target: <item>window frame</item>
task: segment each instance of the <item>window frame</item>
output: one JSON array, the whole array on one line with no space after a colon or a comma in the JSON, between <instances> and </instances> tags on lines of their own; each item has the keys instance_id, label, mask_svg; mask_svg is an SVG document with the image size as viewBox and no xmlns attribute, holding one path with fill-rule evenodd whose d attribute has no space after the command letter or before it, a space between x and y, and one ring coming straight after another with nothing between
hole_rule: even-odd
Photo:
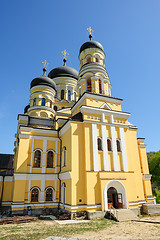
<instances>
[{"instance_id":1,"label":"window frame","mask_svg":"<svg viewBox=\"0 0 160 240\"><path fill-rule=\"evenodd\" d=\"M41 162L42 150L40 149L35 149L34 152L33 166L33 168L41 168ZM37 151L38 152L39 151L40 153L40 159L38 160L39 162L38 167L35 163L35 161L36 155L35 157ZM37 156L37 158L38 158L38 157Z\"/></svg>"},{"instance_id":2,"label":"window frame","mask_svg":"<svg viewBox=\"0 0 160 240\"><path fill-rule=\"evenodd\" d=\"M121 152L121 143L120 139L116 139L117 152Z\"/></svg>"},{"instance_id":3,"label":"window frame","mask_svg":"<svg viewBox=\"0 0 160 240\"><path fill-rule=\"evenodd\" d=\"M107 137L107 146L108 152L112 152L112 139L108 138ZM110 143L108 145L108 141ZM109 145L110 144L110 147L109 149Z\"/></svg>"},{"instance_id":4,"label":"window frame","mask_svg":"<svg viewBox=\"0 0 160 240\"><path fill-rule=\"evenodd\" d=\"M46 104L46 99L43 97L41 100L41 106L45 106Z\"/></svg>"},{"instance_id":5,"label":"window frame","mask_svg":"<svg viewBox=\"0 0 160 240\"><path fill-rule=\"evenodd\" d=\"M50 149L47 151L47 159L46 164L46 168L53 169L54 167L55 151ZM52 167L48 166L48 155L51 151L53 154L52 163Z\"/></svg>"},{"instance_id":6,"label":"window frame","mask_svg":"<svg viewBox=\"0 0 160 240\"><path fill-rule=\"evenodd\" d=\"M55 189L53 187L49 186L45 189L45 200L46 202L50 202L53 201L54 195L54 193ZM47 192L50 188L52 190L51 197L52 198L47 199Z\"/></svg>"},{"instance_id":7,"label":"window frame","mask_svg":"<svg viewBox=\"0 0 160 240\"><path fill-rule=\"evenodd\" d=\"M39 202L39 197L40 193L39 195L40 189L40 188L36 186L34 187L33 187L30 189L31 195L30 203L31 202ZM34 194L34 198L33 196L34 199L32 199L34 189L35 190L37 190L37 194L38 192L37 197L35 193ZM37 198L36 201L35 200L35 198Z\"/></svg>"},{"instance_id":8,"label":"window frame","mask_svg":"<svg viewBox=\"0 0 160 240\"><path fill-rule=\"evenodd\" d=\"M62 100L66 99L65 98L65 93L64 89L61 89L61 101ZM63 92L63 95L62 94ZM63 99L62 97L63 96Z\"/></svg>"},{"instance_id":9,"label":"window frame","mask_svg":"<svg viewBox=\"0 0 160 240\"><path fill-rule=\"evenodd\" d=\"M98 151L102 151L103 150L102 145L102 138L101 137L97 137L97 143Z\"/></svg>"},{"instance_id":10,"label":"window frame","mask_svg":"<svg viewBox=\"0 0 160 240\"><path fill-rule=\"evenodd\" d=\"M67 150L65 145L62 150L62 167L66 167L66 162L67 156L66 158L67 154Z\"/></svg>"}]
</instances>

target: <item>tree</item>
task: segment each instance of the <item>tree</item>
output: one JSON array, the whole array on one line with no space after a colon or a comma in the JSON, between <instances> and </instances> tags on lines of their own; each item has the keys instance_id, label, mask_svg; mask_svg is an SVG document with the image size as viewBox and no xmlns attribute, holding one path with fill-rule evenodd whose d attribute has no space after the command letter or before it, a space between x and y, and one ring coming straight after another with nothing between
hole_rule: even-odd
<instances>
[{"instance_id":1,"label":"tree","mask_svg":"<svg viewBox=\"0 0 160 240\"><path fill-rule=\"evenodd\" d=\"M149 166L150 172L152 175L152 180L153 186L158 188L159 190L160 188L160 151L157 152L152 154L151 154L148 159L149 161Z\"/></svg>"}]
</instances>

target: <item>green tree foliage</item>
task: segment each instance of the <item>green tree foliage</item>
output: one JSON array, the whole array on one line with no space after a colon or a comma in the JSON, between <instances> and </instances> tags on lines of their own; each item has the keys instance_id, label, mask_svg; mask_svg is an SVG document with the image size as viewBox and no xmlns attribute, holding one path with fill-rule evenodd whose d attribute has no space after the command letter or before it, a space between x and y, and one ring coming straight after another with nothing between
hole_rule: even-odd
<instances>
[{"instance_id":1,"label":"green tree foliage","mask_svg":"<svg viewBox=\"0 0 160 240\"><path fill-rule=\"evenodd\" d=\"M152 180L153 186L158 187L156 188L160 189L160 151L157 152L150 155L148 161L149 159L149 166L150 172L152 175Z\"/></svg>"},{"instance_id":2,"label":"green tree foliage","mask_svg":"<svg viewBox=\"0 0 160 240\"><path fill-rule=\"evenodd\" d=\"M156 198L156 203L160 204L160 190L157 189L159 188L155 188Z\"/></svg>"}]
</instances>

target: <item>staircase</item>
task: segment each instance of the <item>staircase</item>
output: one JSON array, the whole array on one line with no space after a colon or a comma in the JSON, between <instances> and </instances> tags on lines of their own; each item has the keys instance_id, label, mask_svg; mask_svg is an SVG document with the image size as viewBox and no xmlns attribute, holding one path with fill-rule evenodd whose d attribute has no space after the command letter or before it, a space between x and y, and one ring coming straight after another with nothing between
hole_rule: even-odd
<instances>
[{"instance_id":1,"label":"staircase","mask_svg":"<svg viewBox=\"0 0 160 240\"><path fill-rule=\"evenodd\" d=\"M116 208L112 209L108 212L110 212L110 215L114 216L115 219L120 222L126 221L137 220L139 219L133 211L129 209L114 209Z\"/></svg>"}]
</instances>

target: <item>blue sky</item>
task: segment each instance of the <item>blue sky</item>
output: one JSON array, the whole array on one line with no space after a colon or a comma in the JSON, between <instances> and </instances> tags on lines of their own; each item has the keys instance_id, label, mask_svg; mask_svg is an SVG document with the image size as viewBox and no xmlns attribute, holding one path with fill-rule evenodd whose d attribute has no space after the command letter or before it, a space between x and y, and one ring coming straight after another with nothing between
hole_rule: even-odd
<instances>
[{"instance_id":1,"label":"blue sky","mask_svg":"<svg viewBox=\"0 0 160 240\"><path fill-rule=\"evenodd\" d=\"M42 62L46 59L49 64L48 71L63 64L61 51L66 49L69 54L67 65L79 70L78 54L81 45L88 40L88 34L86 28L90 26L94 29L94 36L93 40L99 41L103 46L106 54L106 68L109 75L112 86L112 96L125 99L122 106L123 111L131 112L130 122L138 127L138 133L137 137L146 137L147 151L158 151L160 148L160 114L159 105L160 79L159 75L160 63L160 0L101 0L97 1L93 0L83 0L79 1L71 0L49 0L45 1L39 0L30 0L26 1L18 0L6 0L1 2L0 21L1 32L0 43L1 90L0 113L0 153L13 153L14 143L14 135L17 130L17 115L23 112L24 107L28 104L30 95L30 83L33 78L42 74Z\"/></svg>"}]
</instances>

